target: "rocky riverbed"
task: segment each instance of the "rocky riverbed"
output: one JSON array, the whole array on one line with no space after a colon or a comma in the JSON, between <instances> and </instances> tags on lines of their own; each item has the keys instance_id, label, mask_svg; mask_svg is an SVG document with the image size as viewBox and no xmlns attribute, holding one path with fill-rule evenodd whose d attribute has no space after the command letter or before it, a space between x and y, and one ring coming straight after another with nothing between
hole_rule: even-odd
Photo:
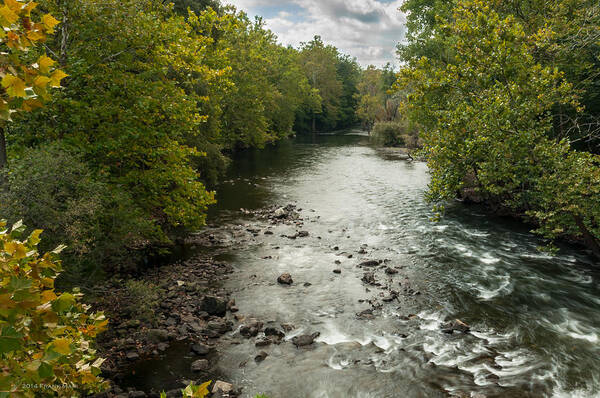
<instances>
[{"instance_id":1,"label":"rocky riverbed","mask_svg":"<svg viewBox=\"0 0 600 398\"><path fill-rule=\"evenodd\" d=\"M192 382L199 384L224 377L218 366L220 352L228 346L237 345L249 340L254 344L255 354L248 357L240 357L237 366L243 369L249 362L260 363L270 355L265 348L288 343L299 350L308 349L316 343L321 332L317 329L298 332L297 325L258 318L253 314L240 313L233 293L222 287L234 271L231 265L219 257L233 248L243 248L271 238L295 240L310 238L320 240L321 236L313 236L306 226L320 217L310 210L299 209L293 204L250 211L240 208L239 216L244 217L247 223L208 227L205 231L186 237L185 244L203 252L184 261L154 269L141 279L160 292L159 302L155 309L153 322L135 318L128 305L127 290L122 281L113 281L106 286L106 293L95 305L108 313L111 328L99 338L101 356L108 358L103 367L103 374L111 381L111 389L99 396L110 397L159 397L160 388L136 384L136 373L148 371L147 363L177 362L180 370L183 362L188 368L166 377L169 381L165 387L168 397L179 397L181 388ZM405 267L392 264L390 260L369 258L369 246L364 244L352 251L344 251L338 245L326 248L338 258L333 262L331 271L334 276L343 273L342 258L346 267L351 261L359 272L369 298L357 300L366 308L356 313L356 321L371 320L384 313L383 306L398 306L407 300L415 300L422 292L402 273ZM291 272L283 272L272 282L284 289L300 284L304 289L313 285L307 281L295 281ZM213 383L214 396L235 397L242 393L240 389L224 381ZM443 332L468 332L470 327L458 320L443 327ZM273 260L278 249L275 245L272 255L264 256L265 261ZM408 321L417 317L413 313L403 317ZM309 214L307 224L302 214Z\"/></svg>"}]
</instances>

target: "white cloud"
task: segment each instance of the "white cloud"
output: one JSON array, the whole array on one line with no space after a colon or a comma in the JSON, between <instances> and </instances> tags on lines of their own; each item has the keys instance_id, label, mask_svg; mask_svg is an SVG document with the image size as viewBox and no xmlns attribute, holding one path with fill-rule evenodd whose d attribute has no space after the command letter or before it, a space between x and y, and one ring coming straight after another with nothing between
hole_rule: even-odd
<instances>
[{"instance_id":1,"label":"white cloud","mask_svg":"<svg viewBox=\"0 0 600 398\"><path fill-rule=\"evenodd\" d=\"M320 35L326 43L335 45L344 53L357 58L362 65L374 64L379 66L396 61L395 49L397 44L403 39L405 20L404 16L398 9L404 1L396 0L386 2L373 0L229 0L232 4L252 15L263 15L268 28L277 34L283 44L297 46L302 42L310 41L316 35Z\"/></svg>"}]
</instances>

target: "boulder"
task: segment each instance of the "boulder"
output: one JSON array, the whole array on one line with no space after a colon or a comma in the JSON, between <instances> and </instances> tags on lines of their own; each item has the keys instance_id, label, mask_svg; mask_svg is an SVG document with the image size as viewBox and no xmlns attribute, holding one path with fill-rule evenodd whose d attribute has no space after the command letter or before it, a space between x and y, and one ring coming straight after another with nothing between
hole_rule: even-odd
<instances>
[{"instance_id":1,"label":"boulder","mask_svg":"<svg viewBox=\"0 0 600 398\"><path fill-rule=\"evenodd\" d=\"M464 333L469 333L470 331L470 326L458 319L455 320L447 323L443 325L442 326L442 332L449 334L451 334L455 331L461 332Z\"/></svg>"},{"instance_id":2,"label":"boulder","mask_svg":"<svg viewBox=\"0 0 600 398\"><path fill-rule=\"evenodd\" d=\"M387 269L386 267L385 273L389 275L393 275L398 273L398 270L388 267Z\"/></svg>"},{"instance_id":3,"label":"boulder","mask_svg":"<svg viewBox=\"0 0 600 398\"><path fill-rule=\"evenodd\" d=\"M279 208L274 211L273 216L276 218L282 219L283 218L287 218L288 214L288 212L283 208Z\"/></svg>"},{"instance_id":4,"label":"boulder","mask_svg":"<svg viewBox=\"0 0 600 398\"><path fill-rule=\"evenodd\" d=\"M203 356L208 354L210 352L210 348L208 345L200 343L198 343L191 346L191 349L195 354Z\"/></svg>"},{"instance_id":5,"label":"boulder","mask_svg":"<svg viewBox=\"0 0 600 398\"><path fill-rule=\"evenodd\" d=\"M169 334L167 330L159 329L149 329L147 332L147 338L150 343L151 343L158 344L156 343L167 341L169 338Z\"/></svg>"},{"instance_id":6,"label":"boulder","mask_svg":"<svg viewBox=\"0 0 600 398\"><path fill-rule=\"evenodd\" d=\"M227 383L223 381L216 381L213 386L212 391L213 394L220 393L228 394L232 392L233 390L233 385L229 383Z\"/></svg>"},{"instance_id":7,"label":"boulder","mask_svg":"<svg viewBox=\"0 0 600 398\"><path fill-rule=\"evenodd\" d=\"M285 337L285 333L281 330L275 327L266 327L264 331L265 335L268 336L274 336L280 338L281 338Z\"/></svg>"},{"instance_id":8,"label":"boulder","mask_svg":"<svg viewBox=\"0 0 600 398\"><path fill-rule=\"evenodd\" d=\"M371 267L380 265L383 262L379 260L369 260L367 261L362 262L358 265L362 266Z\"/></svg>"},{"instance_id":9,"label":"boulder","mask_svg":"<svg viewBox=\"0 0 600 398\"><path fill-rule=\"evenodd\" d=\"M297 233L297 237L302 238L307 237L309 236L309 232L307 231L301 231Z\"/></svg>"},{"instance_id":10,"label":"boulder","mask_svg":"<svg viewBox=\"0 0 600 398\"><path fill-rule=\"evenodd\" d=\"M293 282L293 280L290 274L288 273L283 273L283 274L279 276L277 280L279 284L291 285Z\"/></svg>"},{"instance_id":11,"label":"boulder","mask_svg":"<svg viewBox=\"0 0 600 398\"><path fill-rule=\"evenodd\" d=\"M303 335L297 336L292 339L292 343L297 347L302 347L311 345L314 341L320 334L319 332L315 332L315 333L308 335Z\"/></svg>"},{"instance_id":12,"label":"boulder","mask_svg":"<svg viewBox=\"0 0 600 398\"><path fill-rule=\"evenodd\" d=\"M139 355L136 351L130 351L126 353L126 358L129 360L135 360L139 359L140 356Z\"/></svg>"},{"instance_id":13,"label":"boulder","mask_svg":"<svg viewBox=\"0 0 600 398\"><path fill-rule=\"evenodd\" d=\"M371 309L366 309L356 314L356 316L360 319L366 320L370 320L375 319L375 316L373 314L373 310Z\"/></svg>"},{"instance_id":14,"label":"boulder","mask_svg":"<svg viewBox=\"0 0 600 398\"><path fill-rule=\"evenodd\" d=\"M256 362L261 362L265 360L268 355L265 351L262 351L254 358Z\"/></svg>"},{"instance_id":15,"label":"boulder","mask_svg":"<svg viewBox=\"0 0 600 398\"><path fill-rule=\"evenodd\" d=\"M208 370L210 368L210 364L208 360L204 359L200 359L195 361L194 361L191 366L191 370L195 372L199 372Z\"/></svg>"},{"instance_id":16,"label":"boulder","mask_svg":"<svg viewBox=\"0 0 600 398\"><path fill-rule=\"evenodd\" d=\"M226 314L227 306L227 301L221 298L213 296L205 296L202 300L200 310L205 312L211 315L218 316L223 316Z\"/></svg>"},{"instance_id":17,"label":"boulder","mask_svg":"<svg viewBox=\"0 0 600 398\"><path fill-rule=\"evenodd\" d=\"M272 342L270 339L266 338L260 338L255 342L255 346L258 347L263 347L268 346L272 344Z\"/></svg>"},{"instance_id":18,"label":"boulder","mask_svg":"<svg viewBox=\"0 0 600 398\"><path fill-rule=\"evenodd\" d=\"M366 272L361 279L363 282L368 284L373 285L376 283L375 277L373 272Z\"/></svg>"}]
</instances>

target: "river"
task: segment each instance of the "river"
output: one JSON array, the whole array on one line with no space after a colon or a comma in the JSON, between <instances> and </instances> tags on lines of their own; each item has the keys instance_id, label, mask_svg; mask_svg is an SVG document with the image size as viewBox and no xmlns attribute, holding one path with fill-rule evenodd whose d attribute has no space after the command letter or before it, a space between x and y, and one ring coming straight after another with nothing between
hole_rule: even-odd
<instances>
[{"instance_id":1,"label":"river","mask_svg":"<svg viewBox=\"0 0 600 398\"><path fill-rule=\"evenodd\" d=\"M490 216L480 209L457 204L450 205L441 221L433 223L431 206L423 200L429 178L425 163L404 161L370 147L367 136L349 134L298 138L261 151L247 152L233 163L228 180L219 187L219 204L210 215L213 223L244 223L238 209L293 203L300 208L309 237L293 240L282 236L298 230L288 225L275 226L273 235L259 235L253 245L231 251L227 259L237 268L226 287L233 292L241 312L262 319L296 326L286 340L299 334L321 332L314 345L308 349L299 349L289 342L265 348L268 358L259 364L251 360L258 350L251 339L228 347L220 354L219 371L237 386L243 386L246 397L261 392L272 398L423 397L595 397L600 393L600 272L590 257L572 248L565 248L555 257L544 254L537 249L543 242L518 223ZM386 259L385 265L400 272L391 276L378 269L374 275L383 287L367 286L360 279L367 270L356 266L363 260ZM441 325L457 318L471 325L471 333L443 334ZM369 300L378 306L374 319L358 319L356 314L371 307ZM275 282L282 272L290 272L296 282L289 288ZM392 289L400 292L399 298L387 304L381 300Z\"/></svg>"}]
</instances>

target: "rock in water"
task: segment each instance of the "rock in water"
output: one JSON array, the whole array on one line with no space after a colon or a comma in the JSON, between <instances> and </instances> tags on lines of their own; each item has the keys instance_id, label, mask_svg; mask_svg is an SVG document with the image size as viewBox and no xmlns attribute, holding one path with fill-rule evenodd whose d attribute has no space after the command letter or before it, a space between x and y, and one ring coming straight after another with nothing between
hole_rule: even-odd
<instances>
[{"instance_id":1,"label":"rock in water","mask_svg":"<svg viewBox=\"0 0 600 398\"><path fill-rule=\"evenodd\" d=\"M281 330L275 327L266 327L264 331L265 335L268 336L274 336L278 338L282 338L285 337L285 333Z\"/></svg>"},{"instance_id":2,"label":"rock in water","mask_svg":"<svg viewBox=\"0 0 600 398\"><path fill-rule=\"evenodd\" d=\"M216 381L212 389L212 394L221 393L228 394L233 391L233 386L232 384L221 381Z\"/></svg>"},{"instance_id":3,"label":"rock in water","mask_svg":"<svg viewBox=\"0 0 600 398\"><path fill-rule=\"evenodd\" d=\"M147 332L147 337L148 341L155 344L161 342L167 341L169 337L168 336L168 332L167 330L159 329L149 329Z\"/></svg>"},{"instance_id":4,"label":"rock in water","mask_svg":"<svg viewBox=\"0 0 600 398\"><path fill-rule=\"evenodd\" d=\"M301 231L299 232L298 232L297 236L301 238L310 236L308 231Z\"/></svg>"},{"instance_id":5,"label":"rock in water","mask_svg":"<svg viewBox=\"0 0 600 398\"><path fill-rule=\"evenodd\" d=\"M442 326L442 332L449 334L451 334L455 331L461 332L464 333L469 333L470 331L470 326L458 319L455 320L451 322L449 322Z\"/></svg>"},{"instance_id":6,"label":"rock in water","mask_svg":"<svg viewBox=\"0 0 600 398\"><path fill-rule=\"evenodd\" d=\"M226 314L227 306L227 301L221 298L212 296L205 296L201 303L201 311L205 311L207 313L211 315L219 316L223 316Z\"/></svg>"},{"instance_id":7,"label":"rock in water","mask_svg":"<svg viewBox=\"0 0 600 398\"><path fill-rule=\"evenodd\" d=\"M340 274L341 274L342 270L340 269L335 269L334 268L333 273Z\"/></svg>"},{"instance_id":8,"label":"rock in water","mask_svg":"<svg viewBox=\"0 0 600 398\"><path fill-rule=\"evenodd\" d=\"M280 275L277 280L279 284L291 285L293 282L293 280L290 274L289 273L285 273L281 275Z\"/></svg>"},{"instance_id":9,"label":"rock in water","mask_svg":"<svg viewBox=\"0 0 600 398\"><path fill-rule=\"evenodd\" d=\"M268 355L265 351L261 351L255 358L256 363L264 361Z\"/></svg>"},{"instance_id":10,"label":"rock in water","mask_svg":"<svg viewBox=\"0 0 600 398\"><path fill-rule=\"evenodd\" d=\"M360 266L364 266L371 267L380 265L383 262L379 260L367 260L369 261L365 261L359 264Z\"/></svg>"},{"instance_id":11,"label":"rock in water","mask_svg":"<svg viewBox=\"0 0 600 398\"><path fill-rule=\"evenodd\" d=\"M288 214L287 211L283 208L279 208L275 210L273 214L275 218L280 218L278 219L285 218L289 215Z\"/></svg>"},{"instance_id":12,"label":"rock in water","mask_svg":"<svg viewBox=\"0 0 600 398\"><path fill-rule=\"evenodd\" d=\"M191 366L191 370L195 372L199 372L208 370L210 367L209 361L205 359L201 359L193 362Z\"/></svg>"},{"instance_id":13,"label":"rock in water","mask_svg":"<svg viewBox=\"0 0 600 398\"><path fill-rule=\"evenodd\" d=\"M363 276L361 280L365 283L372 285L374 285L376 282L375 277L373 272L366 272Z\"/></svg>"},{"instance_id":14,"label":"rock in water","mask_svg":"<svg viewBox=\"0 0 600 398\"><path fill-rule=\"evenodd\" d=\"M198 355L206 355L209 353L210 349L210 347L206 345L201 343L193 344L191 348L194 353Z\"/></svg>"},{"instance_id":15,"label":"rock in water","mask_svg":"<svg viewBox=\"0 0 600 398\"><path fill-rule=\"evenodd\" d=\"M297 347L302 347L311 345L314 341L320 334L321 333L317 332L310 335L303 335L297 336L292 339L293 344Z\"/></svg>"}]
</instances>

